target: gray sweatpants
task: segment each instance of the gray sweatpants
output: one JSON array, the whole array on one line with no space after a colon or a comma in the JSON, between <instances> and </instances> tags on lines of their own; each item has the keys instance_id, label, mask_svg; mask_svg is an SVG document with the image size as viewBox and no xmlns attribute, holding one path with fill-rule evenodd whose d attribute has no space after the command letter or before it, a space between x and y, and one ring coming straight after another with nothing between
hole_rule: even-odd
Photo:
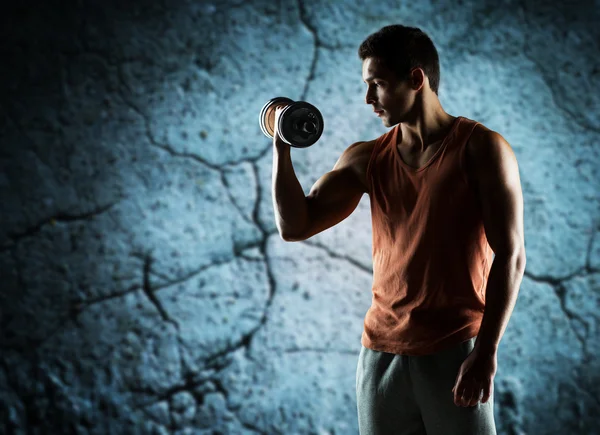
<instances>
[{"instance_id":1,"label":"gray sweatpants","mask_svg":"<svg viewBox=\"0 0 600 435\"><path fill-rule=\"evenodd\" d=\"M454 404L452 391L460 366L474 347L475 337L453 347L431 355L419 356L402 355L376 351L362 346L357 364L356 385L359 431L361 435L496 435L493 407L493 392L486 404L479 403L473 407L461 407Z\"/></svg>"}]
</instances>

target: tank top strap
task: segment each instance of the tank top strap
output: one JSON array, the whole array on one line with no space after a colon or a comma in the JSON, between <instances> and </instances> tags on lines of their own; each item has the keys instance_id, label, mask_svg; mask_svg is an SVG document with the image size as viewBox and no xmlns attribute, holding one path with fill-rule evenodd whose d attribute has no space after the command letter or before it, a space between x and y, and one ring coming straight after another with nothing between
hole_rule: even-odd
<instances>
[{"instance_id":1,"label":"tank top strap","mask_svg":"<svg viewBox=\"0 0 600 435\"><path fill-rule=\"evenodd\" d=\"M477 125L481 123L470 119L469 118L461 117L461 123L455 137L453 141L455 147L459 148L463 148L468 141Z\"/></svg>"},{"instance_id":2,"label":"tank top strap","mask_svg":"<svg viewBox=\"0 0 600 435\"><path fill-rule=\"evenodd\" d=\"M461 131L459 133L454 145L456 148L458 158L458 162L463 178L467 185L470 184L469 181L466 157L466 146L475 128L481 123L467 118L463 118L463 122Z\"/></svg>"},{"instance_id":3,"label":"tank top strap","mask_svg":"<svg viewBox=\"0 0 600 435\"><path fill-rule=\"evenodd\" d=\"M381 135L375 139L375 143L368 162L366 173L367 180L371 180L372 171L374 163L374 161L383 148L384 149L389 142L395 135L396 129L400 126L398 124L385 133Z\"/></svg>"}]
</instances>

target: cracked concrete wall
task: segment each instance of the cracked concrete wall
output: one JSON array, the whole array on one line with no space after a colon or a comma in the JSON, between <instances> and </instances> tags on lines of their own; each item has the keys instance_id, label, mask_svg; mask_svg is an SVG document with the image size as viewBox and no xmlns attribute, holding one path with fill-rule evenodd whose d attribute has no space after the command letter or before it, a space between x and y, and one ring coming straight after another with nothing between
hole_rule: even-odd
<instances>
[{"instance_id":1,"label":"cracked concrete wall","mask_svg":"<svg viewBox=\"0 0 600 435\"><path fill-rule=\"evenodd\" d=\"M375 138L386 130L363 103L364 91L356 48L365 36L384 25L397 22L422 27L435 41L441 56L441 101L447 111L479 120L504 135L518 156L524 193L527 269L515 311L500 346L496 381L496 420L500 434L600 434L600 334L598 325L600 298L600 205L599 16L597 2L487 1L352 2L338 1L143 1L134 2L23 2L4 7L0 20L1 49L0 78L0 433L181 434L356 434L355 372L363 320L371 299L371 234L368 196L347 220L303 243L285 243L276 235L271 200L271 143L261 134L256 117L265 101L279 95L311 102L321 109L327 126L321 140L310 149L292 151L295 168L305 192L352 141Z\"/></svg>"}]
</instances>

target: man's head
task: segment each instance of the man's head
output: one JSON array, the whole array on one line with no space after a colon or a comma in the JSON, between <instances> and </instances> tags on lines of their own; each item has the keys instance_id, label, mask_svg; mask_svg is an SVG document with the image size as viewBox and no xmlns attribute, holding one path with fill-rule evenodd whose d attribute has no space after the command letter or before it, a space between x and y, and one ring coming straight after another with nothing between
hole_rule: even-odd
<instances>
[{"instance_id":1,"label":"man's head","mask_svg":"<svg viewBox=\"0 0 600 435\"><path fill-rule=\"evenodd\" d=\"M393 125L401 121L414 108L415 102L419 94L433 92L437 98L440 77L438 53L431 39L423 32L417 28L398 25L390 25L369 36L363 41L358 50L358 54L363 63L363 79L368 85L366 97L366 103L372 105L375 110L382 109L381 116L387 126Z\"/></svg>"}]
</instances>

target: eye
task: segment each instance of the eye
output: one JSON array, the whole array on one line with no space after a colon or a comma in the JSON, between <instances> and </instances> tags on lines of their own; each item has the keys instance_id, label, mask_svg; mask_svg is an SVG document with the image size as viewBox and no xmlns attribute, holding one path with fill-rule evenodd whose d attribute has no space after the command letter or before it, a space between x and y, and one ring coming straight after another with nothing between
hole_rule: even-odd
<instances>
[{"instance_id":1,"label":"eye","mask_svg":"<svg viewBox=\"0 0 600 435\"><path fill-rule=\"evenodd\" d=\"M383 86L383 83L379 82L370 82L372 83L367 83L367 87L371 88L372 87L378 88Z\"/></svg>"}]
</instances>

